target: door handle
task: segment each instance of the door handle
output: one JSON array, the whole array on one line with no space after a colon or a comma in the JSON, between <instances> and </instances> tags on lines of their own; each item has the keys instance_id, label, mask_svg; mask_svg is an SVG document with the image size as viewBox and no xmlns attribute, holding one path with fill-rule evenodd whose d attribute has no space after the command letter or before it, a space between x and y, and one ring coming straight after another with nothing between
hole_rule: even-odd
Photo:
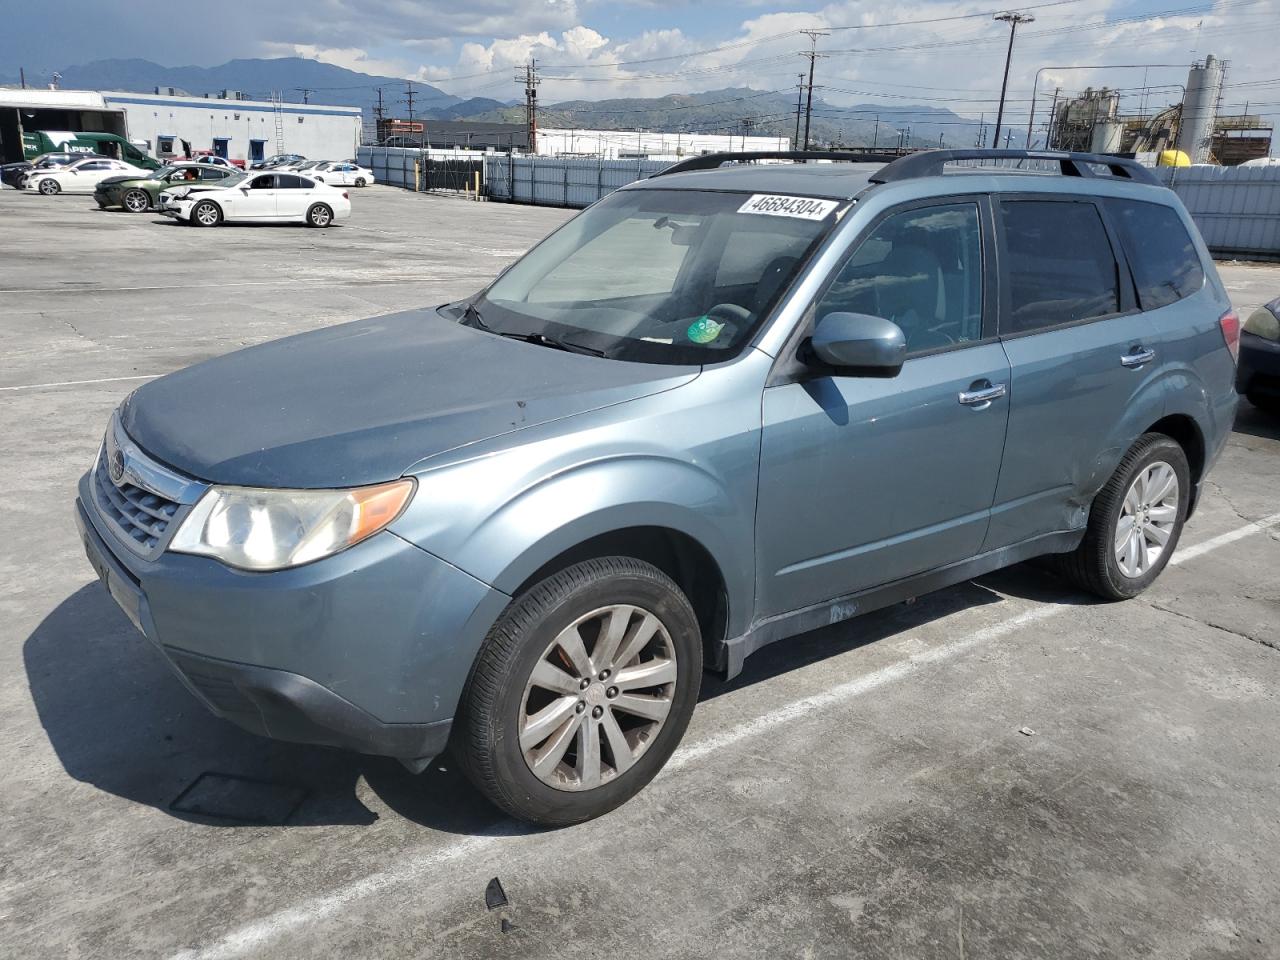
<instances>
[{"instance_id":1,"label":"door handle","mask_svg":"<svg viewBox=\"0 0 1280 960\"><path fill-rule=\"evenodd\" d=\"M1006 395L1006 386L1002 383L997 383L958 393L958 400L961 404L980 408L984 408L992 401Z\"/></svg>"},{"instance_id":2,"label":"door handle","mask_svg":"<svg viewBox=\"0 0 1280 960\"><path fill-rule=\"evenodd\" d=\"M1154 350L1139 346L1131 350L1131 352L1121 357L1121 362L1124 367L1129 368L1138 368L1149 362L1154 358L1155 354Z\"/></svg>"}]
</instances>

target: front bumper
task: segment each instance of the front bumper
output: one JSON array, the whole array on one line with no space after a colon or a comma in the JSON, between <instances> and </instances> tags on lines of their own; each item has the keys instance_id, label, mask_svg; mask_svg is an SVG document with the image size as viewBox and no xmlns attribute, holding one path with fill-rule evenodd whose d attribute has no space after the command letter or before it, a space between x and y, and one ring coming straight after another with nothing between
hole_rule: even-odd
<instances>
[{"instance_id":1,"label":"front bumper","mask_svg":"<svg viewBox=\"0 0 1280 960\"><path fill-rule=\"evenodd\" d=\"M125 549L95 508L87 474L81 481L75 516L88 558L115 601L188 687L212 712L252 732L283 740L332 746L399 759L418 770L444 748L462 690L484 635L510 598L387 531L334 556L299 568L265 574L240 572L206 558L164 552L148 561Z\"/></svg>"},{"instance_id":2,"label":"front bumper","mask_svg":"<svg viewBox=\"0 0 1280 960\"><path fill-rule=\"evenodd\" d=\"M1275 400L1280 398L1280 342L1268 340L1248 331L1243 331L1241 335L1239 359L1236 383L1238 392L1246 395L1263 396Z\"/></svg>"}]
</instances>

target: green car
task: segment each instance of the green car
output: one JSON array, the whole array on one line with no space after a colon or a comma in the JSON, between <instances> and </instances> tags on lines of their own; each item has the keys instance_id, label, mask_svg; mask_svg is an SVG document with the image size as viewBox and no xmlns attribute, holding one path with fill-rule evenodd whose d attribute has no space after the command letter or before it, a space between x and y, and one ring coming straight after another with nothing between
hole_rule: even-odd
<instances>
[{"instance_id":1,"label":"green car","mask_svg":"<svg viewBox=\"0 0 1280 960\"><path fill-rule=\"evenodd\" d=\"M191 162L165 166L144 177L117 176L105 179L97 185L94 197L100 208L119 207L130 212L141 213L155 208L158 196L162 190L182 183L199 183L203 186L210 186L240 173L240 171L204 163Z\"/></svg>"}]
</instances>

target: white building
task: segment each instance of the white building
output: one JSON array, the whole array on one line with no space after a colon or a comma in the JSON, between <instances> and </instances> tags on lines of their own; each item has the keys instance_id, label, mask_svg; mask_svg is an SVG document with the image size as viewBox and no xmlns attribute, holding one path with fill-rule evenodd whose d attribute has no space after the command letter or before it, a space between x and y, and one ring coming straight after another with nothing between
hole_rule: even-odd
<instances>
[{"instance_id":1,"label":"white building","mask_svg":"<svg viewBox=\"0 0 1280 960\"><path fill-rule=\"evenodd\" d=\"M746 151L785 151L790 149L790 137L727 135L683 132L547 129L538 128L536 153L541 156L598 156L607 159L624 159L642 157L674 160L706 153Z\"/></svg>"},{"instance_id":2,"label":"white building","mask_svg":"<svg viewBox=\"0 0 1280 960\"><path fill-rule=\"evenodd\" d=\"M159 159L183 155L188 148L251 162L282 151L319 159L344 159L353 157L361 135L361 108L248 100L120 92L29 89L0 89L0 154L5 162L22 159L22 133L40 130L113 133L131 140Z\"/></svg>"}]
</instances>

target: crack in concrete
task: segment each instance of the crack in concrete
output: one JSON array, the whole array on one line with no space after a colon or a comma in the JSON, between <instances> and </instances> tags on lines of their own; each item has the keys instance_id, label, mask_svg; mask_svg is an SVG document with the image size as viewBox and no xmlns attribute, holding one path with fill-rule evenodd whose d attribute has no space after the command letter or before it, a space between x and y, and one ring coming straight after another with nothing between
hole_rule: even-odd
<instances>
[{"instance_id":1,"label":"crack in concrete","mask_svg":"<svg viewBox=\"0 0 1280 960\"><path fill-rule=\"evenodd\" d=\"M1280 652L1280 641L1254 636L1216 622L1208 620L1204 620L1154 601L1148 601L1147 604L1152 608L1212 629L1227 633L1253 643L1275 650Z\"/></svg>"},{"instance_id":2,"label":"crack in concrete","mask_svg":"<svg viewBox=\"0 0 1280 960\"><path fill-rule=\"evenodd\" d=\"M1255 522L1256 518L1253 518L1245 516L1226 493L1222 486L1213 479L1205 478L1202 482L1216 491L1218 495L1228 507L1239 519L1248 523Z\"/></svg>"}]
</instances>

